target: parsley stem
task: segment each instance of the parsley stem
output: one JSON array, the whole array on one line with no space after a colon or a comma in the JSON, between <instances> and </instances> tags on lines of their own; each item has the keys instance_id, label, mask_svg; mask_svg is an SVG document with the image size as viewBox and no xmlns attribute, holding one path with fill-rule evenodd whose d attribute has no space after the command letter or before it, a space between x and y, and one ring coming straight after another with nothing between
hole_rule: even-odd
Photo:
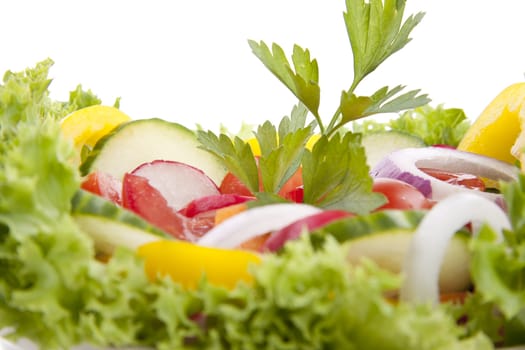
<instances>
[{"instance_id":1,"label":"parsley stem","mask_svg":"<svg viewBox=\"0 0 525 350\"><path fill-rule=\"evenodd\" d=\"M326 130L322 122L322 120L318 113L313 113L314 116L316 120L319 127L320 131L321 134L325 134Z\"/></svg>"},{"instance_id":2,"label":"parsley stem","mask_svg":"<svg viewBox=\"0 0 525 350\"><path fill-rule=\"evenodd\" d=\"M341 113L341 106L338 106L338 107L331 120L325 132L322 129L322 133L327 135L328 136L329 136L342 125L336 126L336 122L337 122Z\"/></svg>"}]
</instances>

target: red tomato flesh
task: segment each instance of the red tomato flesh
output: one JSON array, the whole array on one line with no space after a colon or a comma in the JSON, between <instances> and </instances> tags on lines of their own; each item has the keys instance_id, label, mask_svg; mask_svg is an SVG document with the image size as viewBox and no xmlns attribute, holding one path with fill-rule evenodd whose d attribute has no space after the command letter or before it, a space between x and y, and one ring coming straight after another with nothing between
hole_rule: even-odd
<instances>
[{"instance_id":1,"label":"red tomato flesh","mask_svg":"<svg viewBox=\"0 0 525 350\"><path fill-rule=\"evenodd\" d=\"M228 172L223 179L219 187L219 192L223 194L234 194L244 196L253 196L253 194L243 182L231 172Z\"/></svg>"},{"instance_id":2,"label":"red tomato flesh","mask_svg":"<svg viewBox=\"0 0 525 350\"><path fill-rule=\"evenodd\" d=\"M481 191L485 191L486 187L484 181L480 178L472 174L462 173L456 173L438 169L430 168L420 168L420 170L433 177L437 179L453 185L461 186L467 188Z\"/></svg>"},{"instance_id":3,"label":"red tomato flesh","mask_svg":"<svg viewBox=\"0 0 525 350\"><path fill-rule=\"evenodd\" d=\"M97 171L89 174L85 177L81 184L81 188L85 190L103 197L117 204L121 204L121 195L122 183L116 178L109 174Z\"/></svg>"},{"instance_id":4,"label":"red tomato flesh","mask_svg":"<svg viewBox=\"0 0 525 350\"><path fill-rule=\"evenodd\" d=\"M141 176L126 173L123 180L122 201L122 206L133 211L151 223L175 237L182 240L193 241L194 237L188 231L186 227L188 219L176 212L173 208L169 207L167 201L160 192L149 183L148 179Z\"/></svg>"},{"instance_id":5,"label":"red tomato flesh","mask_svg":"<svg viewBox=\"0 0 525 350\"><path fill-rule=\"evenodd\" d=\"M413 209L427 209L432 206L432 202L427 199L416 187L397 179L389 178L375 178L373 184L372 190L375 192L382 193L387 198L387 203L375 210L394 209L400 209L404 210Z\"/></svg>"},{"instance_id":6,"label":"red tomato flesh","mask_svg":"<svg viewBox=\"0 0 525 350\"><path fill-rule=\"evenodd\" d=\"M220 193L225 194L235 194L243 196L255 196L242 181L232 173L228 172L223 179L219 187ZM302 174L302 168L298 168L298 169L283 185L278 192L278 195L284 198L289 199L290 195L293 196L292 192L294 192L303 185ZM262 183L259 171L259 191L263 191Z\"/></svg>"}]
</instances>

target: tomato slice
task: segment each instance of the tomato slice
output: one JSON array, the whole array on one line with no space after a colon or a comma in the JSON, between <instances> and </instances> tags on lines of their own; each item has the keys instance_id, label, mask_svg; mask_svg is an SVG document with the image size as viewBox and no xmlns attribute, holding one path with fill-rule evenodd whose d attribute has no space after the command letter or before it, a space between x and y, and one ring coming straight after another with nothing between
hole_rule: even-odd
<instances>
[{"instance_id":1,"label":"tomato slice","mask_svg":"<svg viewBox=\"0 0 525 350\"><path fill-rule=\"evenodd\" d=\"M297 188L301 188L303 185L302 173L302 169L300 166L295 173L287 180L281 188L278 193L281 196L286 198L287 195L292 192L296 191Z\"/></svg>"},{"instance_id":2,"label":"tomato slice","mask_svg":"<svg viewBox=\"0 0 525 350\"><path fill-rule=\"evenodd\" d=\"M223 179L219 187L220 194L234 194L242 196L255 196L242 181L232 173L228 172ZM283 185L279 190L278 195L286 199L292 199L288 196L295 195L290 193L294 192L303 185L302 174L302 168L298 168L298 169ZM259 180L260 186L259 191L262 191L261 179L259 175Z\"/></svg>"},{"instance_id":3,"label":"tomato slice","mask_svg":"<svg viewBox=\"0 0 525 350\"><path fill-rule=\"evenodd\" d=\"M243 196L253 196L253 194L243 182L231 172L228 172L223 179L219 187L219 192L222 194L233 194Z\"/></svg>"},{"instance_id":4,"label":"tomato slice","mask_svg":"<svg viewBox=\"0 0 525 350\"><path fill-rule=\"evenodd\" d=\"M81 188L85 190L103 197L114 202L114 203L121 204L121 193L122 183L111 175L103 172L96 171L87 175L84 179L81 184Z\"/></svg>"},{"instance_id":5,"label":"tomato slice","mask_svg":"<svg viewBox=\"0 0 525 350\"><path fill-rule=\"evenodd\" d=\"M459 186L465 187L471 189L482 191L486 191L486 186L484 182L481 178L477 176L472 174L451 172L439 169L431 168L420 168L420 170L429 175L444 182Z\"/></svg>"},{"instance_id":6,"label":"tomato slice","mask_svg":"<svg viewBox=\"0 0 525 350\"><path fill-rule=\"evenodd\" d=\"M126 173L123 180L122 201L122 206L133 211L154 225L162 229L176 238L182 240L193 241L195 237L186 229L188 219L171 208L161 193L149 183L148 179L141 176Z\"/></svg>"},{"instance_id":7,"label":"tomato slice","mask_svg":"<svg viewBox=\"0 0 525 350\"><path fill-rule=\"evenodd\" d=\"M410 209L427 209L432 206L432 202L425 197L416 187L403 181L391 178L375 178L373 184L372 190L375 192L382 193L387 198L387 203L375 210L394 209L401 209L405 210Z\"/></svg>"}]
</instances>

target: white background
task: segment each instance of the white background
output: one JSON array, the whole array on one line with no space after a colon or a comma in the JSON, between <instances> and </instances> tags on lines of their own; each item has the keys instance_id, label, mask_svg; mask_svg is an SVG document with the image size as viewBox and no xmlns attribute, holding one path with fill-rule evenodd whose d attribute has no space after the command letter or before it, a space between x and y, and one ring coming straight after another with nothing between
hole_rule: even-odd
<instances>
[{"instance_id":1,"label":"white background","mask_svg":"<svg viewBox=\"0 0 525 350\"><path fill-rule=\"evenodd\" d=\"M348 88L352 78L352 57L342 16L345 6L344 0L285 0L101 1L22 1L3 1L0 5L0 71L24 69L48 57L56 61L51 72L53 97L65 100L78 83L96 93L106 104L112 104L116 97L121 97L121 109L135 119L157 117L179 122L191 127L198 123L213 129L221 123L235 131L241 120L254 125L268 119L276 121L289 112L296 99L253 55L247 43L248 39L263 40L269 44L276 41L290 55L294 42L310 50L320 66L321 115L328 120L334 111L341 91ZM427 14L411 35L413 39L402 51L395 54L379 69L367 78L357 92L363 95L383 86L407 85L407 89L420 89L432 98L432 104L463 108L469 117L474 119L497 93L509 84L524 80L525 64L525 0L408 0L406 15L421 11Z\"/></svg>"}]
</instances>

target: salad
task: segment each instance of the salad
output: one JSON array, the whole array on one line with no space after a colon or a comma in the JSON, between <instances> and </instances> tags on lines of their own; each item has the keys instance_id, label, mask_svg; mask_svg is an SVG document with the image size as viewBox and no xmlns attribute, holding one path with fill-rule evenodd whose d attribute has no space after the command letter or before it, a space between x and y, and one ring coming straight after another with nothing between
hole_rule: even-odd
<instances>
[{"instance_id":1,"label":"salad","mask_svg":"<svg viewBox=\"0 0 525 350\"><path fill-rule=\"evenodd\" d=\"M225 130L218 133L156 118L135 120L119 110L119 100L107 106L92 92L79 85L65 102L49 98L51 60L45 60L22 72L5 72L0 94L0 336L16 341L26 341L41 349L66 349L91 347L181 349L487 349L525 344L524 244L525 188L522 123L525 113L525 83L517 83L502 91L472 124L461 109L430 105L430 98L419 90L405 91L405 86L381 87L370 96L358 95L360 83L389 57L410 42L410 33L423 18L422 12L404 18L405 1L347 0L344 20L352 48L354 76L330 119L320 115L319 66L308 50L295 44L290 59L280 45L249 40L253 53L299 100L277 126L267 122L236 134ZM391 112L397 116L382 124L367 117Z\"/></svg>"}]
</instances>

